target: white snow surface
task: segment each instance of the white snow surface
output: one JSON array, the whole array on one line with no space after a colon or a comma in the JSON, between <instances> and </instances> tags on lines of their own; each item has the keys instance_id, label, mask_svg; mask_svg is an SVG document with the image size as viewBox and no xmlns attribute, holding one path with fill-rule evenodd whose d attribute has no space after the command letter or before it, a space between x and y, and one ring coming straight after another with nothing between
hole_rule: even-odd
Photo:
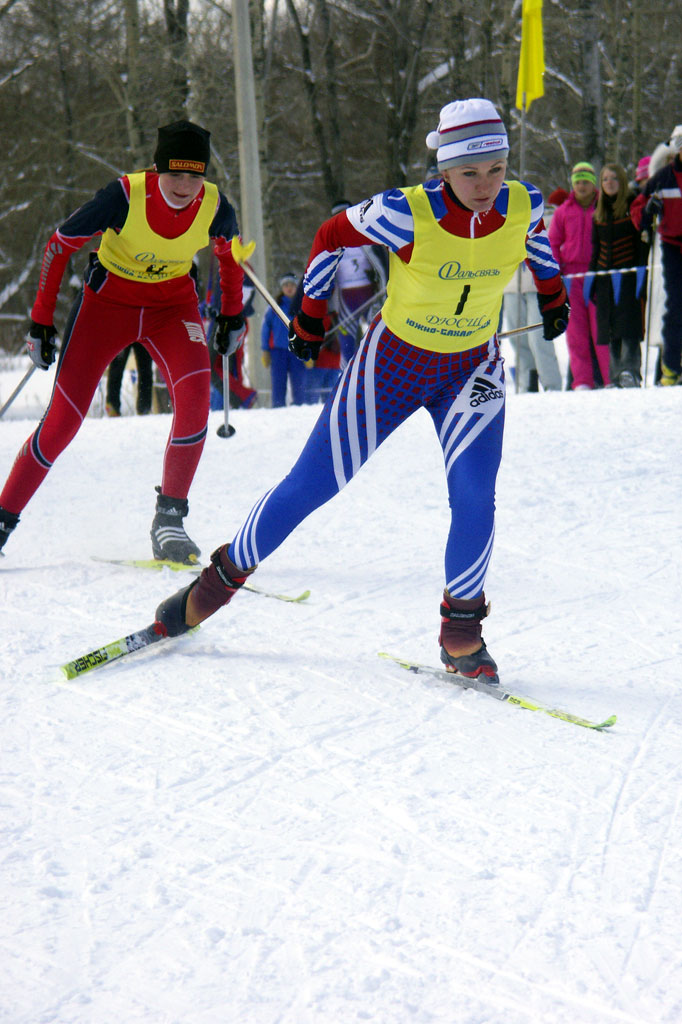
<instances>
[{"instance_id":1,"label":"white snow surface","mask_svg":"<svg viewBox=\"0 0 682 1024\"><path fill-rule=\"evenodd\" d=\"M0 1021L7 1024L605 1024L678 1024L682 1019L682 696L681 692L682 388L641 390L509 395L504 460L498 480L497 542L485 589L493 610L483 629L507 689L596 720L617 713L613 729L597 733L402 669L376 656L382 650L435 665L448 510L441 454L428 416L421 411L399 429L339 496L308 519L258 570L252 583L279 593L313 592L305 604L288 604L244 592L192 634L66 682L59 665L149 623L158 602L186 582L179 574L113 567L90 557L152 557L148 535L170 417L89 419L27 508L1 559ZM207 555L233 535L255 500L289 470L320 408L233 411L234 438L216 437L223 413L212 413L206 447L191 493L187 529ZM0 424L0 477L33 427L19 405Z\"/></svg>"}]
</instances>

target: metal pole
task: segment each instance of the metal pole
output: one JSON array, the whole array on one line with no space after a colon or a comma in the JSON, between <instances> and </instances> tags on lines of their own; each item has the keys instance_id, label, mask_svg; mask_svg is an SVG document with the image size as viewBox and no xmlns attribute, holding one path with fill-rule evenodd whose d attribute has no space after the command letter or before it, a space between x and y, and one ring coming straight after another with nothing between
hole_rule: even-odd
<instances>
[{"instance_id":1,"label":"metal pole","mask_svg":"<svg viewBox=\"0 0 682 1024\"><path fill-rule=\"evenodd\" d=\"M528 325L497 334L497 339L508 337L515 335L540 329L544 327L544 323L543 322L531 325Z\"/></svg>"},{"instance_id":2,"label":"metal pole","mask_svg":"<svg viewBox=\"0 0 682 1024\"><path fill-rule=\"evenodd\" d=\"M266 272L261 183L257 127L259 123L256 107L248 0L232 0L233 47L238 135L241 207L240 216L242 236L254 239L256 243L255 265L259 278L266 279ZM260 360L260 339L262 319L262 311L256 310L253 327L249 334L248 359L249 377L254 388L266 387L265 371Z\"/></svg>"},{"instance_id":3,"label":"metal pole","mask_svg":"<svg viewBox=\"0 0 682 1024\"><path fill-rule=\"evenodd\" d=\"M21 391L37 368L38 367L33 363L17 386L0 410L0 419L5 412L10 406Z\"/></svg>"},{"instance_id":4,"label":"metal pole","mask_svg":"<svg viewBox=\"0 0 682 1024\"><path fill-rule=\"evenodd\" d=\"M354 322L355 318L376 302L383 302L385 295L385 289L382 289L362 304L354 311L352 316L342 319L329 330L326 335L327 339L336 332L343 329Z\"/></svg>"},{"instance_id":5,"label":"metal pole","mask_svg":"<svg viewBox=\"0 0 682 1024\"><path fill-rule=\"evenodd\" d=\"M235 235L231 241L231 253L234 260L244 267L253 285L278 316L284 325L288 328L290 319L284 312L280 306L259 278L257 273L249 262L249 257L257 250L257 243L253 240L245 244Z\"/></svg>"},{"instance_id":6,"label":"metal pole","mask_svg":"<svg viewBox=\"0 0 682 1024\"><path fill-rule=\"evenodd\" d=\"M643 386L647 386L652 314L653 284L654 269L655 263L655 252L657 241L657 234L655 228L655 217L652 221L652 239L649 256L650 260L650 265L648 270L647 295L647 314Z\"/></svg>"},{"instance_id":7,"label":"metal pole","mask_svg":"<svg viewBox=\"0 0 682 1024\"><path fill-rule=\"evenodd\" d=\"M222 356L223 380L224 421L224 422L217 430L217 435L222 438L229 438L236 433L234 426L229 423L230 400L229 383L229 357L225 355Z\"/></svg>"}]
</instances>

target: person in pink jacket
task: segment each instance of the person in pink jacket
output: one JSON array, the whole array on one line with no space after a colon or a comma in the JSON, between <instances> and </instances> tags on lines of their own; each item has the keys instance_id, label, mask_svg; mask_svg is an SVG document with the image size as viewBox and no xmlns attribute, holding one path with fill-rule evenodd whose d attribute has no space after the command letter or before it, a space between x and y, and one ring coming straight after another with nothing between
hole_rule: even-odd
<instances>
[{"instance_id":1,"label":"person in pink jacket","mask_svg":"<svg viewBox=\"0 0 682 1024\"><path fill-rule=\"evenodd\" d=\"M596 175L593 166L585 161L574 165L571 175L571 191L568 197L555 211L548 232L553 255L560 267L562 275L581 274L588 270L592 252L592 225L597 196ZM604 385L609 383L609 347L597 344L596 308L592 302L586 303L583 296L584 277L573 277L567 283L571 312L566 334L571 373L573 378L572 389L577 390L593 389L595 385L592 352L594 348Z\"/></svg>"}]
</instances>

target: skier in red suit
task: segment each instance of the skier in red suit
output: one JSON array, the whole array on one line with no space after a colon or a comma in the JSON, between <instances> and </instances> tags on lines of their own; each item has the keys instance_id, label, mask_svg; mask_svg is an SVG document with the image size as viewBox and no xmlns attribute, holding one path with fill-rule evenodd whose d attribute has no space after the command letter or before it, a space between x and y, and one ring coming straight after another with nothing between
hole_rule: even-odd
<instances>
[{"instance_id":1,"label":"skier in red suit","mask_svg":"<svg viewBox=\"0 0 682 1024\"><path fill-rule=\"evenodd\" d=\"M219 262L222 299L215 342L220 353L230 354L240 346L243 334L242 296L243 270L232 258L230 240L238 232L235 211L227 199L206 177L210 154L210 132L190 122L180 121L159 128L153 169L125 175L102 188L56 230L46 245L27 341L32 361L45 371L55 360L57 336L53 321L58 292L69 258L95 236L102 236L97 252L91 253L81 293L71 309L63 337L52 395L43 419L21 449L0 495L0 550L17 524L21 513L57 459L79 430L101 377L112 359L132 342L142 343L158 366L168 388L174 410L151 532L154 558L196 563L200 552L185 531L183 521L188 512L188 493L203 449L209 409L210 364L195 282L190 273L194 256L212 240Z\"/></svg>"}]
</instances>

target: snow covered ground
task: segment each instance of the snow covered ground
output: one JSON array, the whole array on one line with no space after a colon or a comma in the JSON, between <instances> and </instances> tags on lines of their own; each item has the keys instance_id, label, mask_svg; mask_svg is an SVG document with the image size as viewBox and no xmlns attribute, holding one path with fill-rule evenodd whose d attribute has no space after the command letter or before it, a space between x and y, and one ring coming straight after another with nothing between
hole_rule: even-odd
<instances>
[{"instance_id":1,"label":"snow covered ground","mask_svg":"<svg viewBox=\"0 0 682 1024\"><path fill-rule=\"evenodd\" d=\"M0 1019L4 1024L595 1024L678 1024L682 1019L682 634L682 461L682 388L648 390L510 395L505 455L498 488L497 542L486 589L494 607L484 631L506 688L592 718L618 714L613 730L600 734L405 671L376 657L380 649L435 664L447 504L440 452L427 416L421 412L395 434L337 499L311 517L258 571L253 583L277 592L313 592L305 604L291 605L244 592L196 633L67 683L58 665L150 622L157 602L183 583L176 574L110 567L90 557L150 557L149 531L169 417L89 419L27 509L1 560ZM205 452L192 491L188 528L205 555L232 535L254 500L289 468L319 410L305 407L232 413L233 439L215 436L223 414L213 412ZM0 424L0 478L34 425L29 395Z\"/></svg>"}]
</instances>

